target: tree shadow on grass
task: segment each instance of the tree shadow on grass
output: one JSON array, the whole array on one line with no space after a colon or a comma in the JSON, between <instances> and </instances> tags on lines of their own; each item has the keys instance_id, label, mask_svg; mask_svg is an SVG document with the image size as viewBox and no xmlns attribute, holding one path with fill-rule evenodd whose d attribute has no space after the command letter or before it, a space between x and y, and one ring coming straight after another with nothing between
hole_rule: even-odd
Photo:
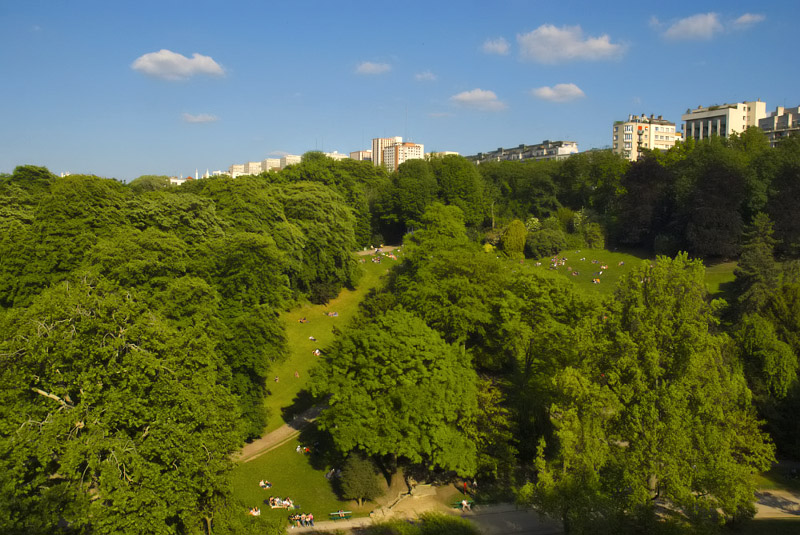
<instances>
[{"instance_id":1,"label":"tree shadow on grass","mask_svg":"<svg viewBox=\"0 0 800 535\"><path fill-rule=\"evenodd\" d=\"M294 427L294 420L300 415L315 405L316 400L308 390L303 389L296 395L292 401L292 404L281 409L281 416L284 422Z\"/></svg>"}]
</instances>

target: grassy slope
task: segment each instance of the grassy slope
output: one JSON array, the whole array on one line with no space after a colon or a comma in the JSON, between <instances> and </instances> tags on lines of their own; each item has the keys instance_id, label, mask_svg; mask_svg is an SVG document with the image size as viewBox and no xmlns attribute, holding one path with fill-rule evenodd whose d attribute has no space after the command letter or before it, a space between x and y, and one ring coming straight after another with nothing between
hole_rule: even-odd
<instances>
[{"instance_id":1,"label":"grassy slope","mask_svg":"<svg viewBox=\"0 0 800 535\"><path fill-rule=\"evenodd\" d=\"M323 349L333 341L333 327L344 325L355 313L361 300L369 290L377 286L381 278L396 261L385 259L379 265L368 260L372 257L359 257L368 259L363 265L364 273L355 290L344 289L339 295L327 305L314 305L307 302L281 315L285 324L289 354L284 362L274 367L268 384L271 394L266 399L265 403L270 415L266 432L273 431L291 419L291 415L300 412L308 406L302 400L296 398L306 384L309 372L317 358L311 353L316 349ZM327 317L326 312L338 312L338 317ZM297 320L305 317L309 323L301 323ZM316 337L316 341L309 340L310 336ZM273 377L278 377L279 381L275 382ZM296 379L295 372L301 377Z\"/></svg>"},{"instance_id":2,"label":"grassy slope","mask_svg":"<svg viewBox=\"0 0 800 535\"><path fill-rule=\"evenodd\" d=\"M345 324L355 313L359 303L369 290L377 286L381 278L395 262L388 259L379 264L369 261L369 257L361 257L368 259L363 265L364 273L355 290L343 290L338 297L326 305L303 304L281 316L285 322L289 354L286 361L275 367L271 375L280 377L278 383L271 380L268 385L272 393L265 401L271 415L266 433L284 425L284 415L305 408L298 396L306 384L309 371L317 358L311 354L315 348L324 349L333 339L333 327ZM298 441L293 440L254 460L237 466L232 475L233 494L249 507L260 506L263 515L287 519L289 512L283 509L272 510L262 502L272 495L283 498L288 497L301 506L301 512L312 512L317 521L328 520L328 514L341 508L365 515L373 505L367 503L361 508L355 508L352 502L340 502L324 475L329 468L316 458L295 452ZM262 490L257 484L263 478L273 483L272 489ZM324 314L329 311L336 311L340 315L334 318ZM308 323L297 322L302 317L308 318ZM313 335L317 342L308 340ZM293 376L296 370L300 378Z\"/></svg>"},{"instance_id":3,"label":"grassy slope","mask_svg":"<svg viewBox=\"0 0 800 535\"><path fill-rule=\"evenodd\" d=\"M565 264L552 269L549 257L538 260L541 264L541 269L556 271L569 279L583 289L593 291L604 295L611 294L619 279L630 272L636 266L650 259L635 251L623 252L603 250L584 249L580 250L566 250L559 253L558 258L567 258ZM705 278L709 293L714 297L724 297L726 286L734 280L733 271L737 265L734 261L706 267L706 274ZM607 265L609 269L603 270L602 275L596 275L603 265ZM599 278L601 282L597 285L591 281L595 278ZM526 262L538 262L531 260L526 260ZM579 275L571 275L577 271ZM596 264L591 261L597 260Z\"/></svg>"}]
</instances>

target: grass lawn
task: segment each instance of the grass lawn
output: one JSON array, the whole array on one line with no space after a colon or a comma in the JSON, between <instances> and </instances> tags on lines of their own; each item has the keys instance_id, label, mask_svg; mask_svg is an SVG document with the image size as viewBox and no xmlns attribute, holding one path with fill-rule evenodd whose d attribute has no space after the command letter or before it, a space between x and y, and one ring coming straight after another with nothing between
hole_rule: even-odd
<instances>
[{"instance_id":1,"label":"grass lawn","mask_svg":"<svg viewBox=\"0 0 800 535\"><path fill-rule=\"evenodd\" d=\"M707 266L705 279L709 293L716 297L723 297L730 285L735 279L733 272L737 265L737 262L725 262Z\"/></svg>"},{"instance_id":2,"label":"grass lawn","mask_svg":"<svg viewBox=\"0 0 800 535\"><path fill-rule=\"evenodd\" d=\"M269 418L266 433L276 429L291 419L291 417L309 407L309 400L300 394L306 384L309 372L317 359L312 353L316 349L324 350L333 340L333 326L342 326L354 315L360 302L369 290L377 286L381 277L398 262L383 256L382 263L373 263L370 256L362 256L367 262L360 264L363 268L363 274L355 290L343 289L338 296L326 305L302 304L281 315L285 325L289 354L285 361L273 367L267 386L271 393L264 402L269 412ZM339 317L328 317L326 312L337 312ZM299 323L300 318L306 318L309 323ZM317 341L309 340L312 335ZM275 382L273 377L278 377L279 381Z\"/></svg>"},{"instance_id":3,"label":"grass lawn","mask_svg":"<svg viewBox=\"0 0 800 535\"><path fill-rule=\"evenodd\" d=\"M779 466L775 466L770 470L756 476L756 483L758 488L764 490L779 490L800 493L800 478L796 475L791 474L790 470Z\"/></svg>"},{"instance_id":4,"label":"grass lawn","mask_svg":"<svg viewBox=\"0 0 800 535\"><path fill-rule=\"evenodd\" d=\"M602 294L611 294L619 279L648 258L637 253L610 251L603 249L581 249L579 250L566 250L559 253L557 258L567 258L566 262L552 270L550 256L534 262L541 262L541 269L555 271L571 280L584 289ZM599 279L600 283L593 283L592 279Z\"/></svg>"},{"instance_id":5,"label":"grass lawn","mask_svg":"<svg viewBox=\"0 0 800 535\"><path fill-rule=\"evenodd\" d=\"M575 283L583 289L606 295L611 293L620 279L643 261L652 260L639 251L610 251L603 249L582 249L580 250L566 250L559 253L557 258L568 258L565 263L552 270L550 257L546 257L533 262L541 262L541 268L557 272ZM734 278L733 271L736 266L736 262L727 262L706 266L705 279L709 294L713 297L724 297L726 292ZM593 283L592 279L599 279L601 283ZM607 269L601 268L607 265Z\"/></svg>"},{"instance_id":6,"label":"grass lawn","mask_svg":"<svg viewBox=\"0 0 800 535\"><path fill-rule=\"evenodd\" d=\"M328 520L329 513L342 509L354 512L353 516L365 516L375 505L366 503L360 510L354 506L355 502L339 501L329 481L325 477L326 469L318 469L313 466L318 459L295 451L298 442L293 440L249 462L239 464L233 471L232 480L234 497L239 499L248 507L260 506L263 516L287 519L290 511L283 509L270 509L268 503L262 503L271 496L283 498L288 497L301 508L291 512L300 512L313 513L316 521ZM272 488L264 490L257 485L262 478L272 483Z\"/></svg>"}]
</instances>

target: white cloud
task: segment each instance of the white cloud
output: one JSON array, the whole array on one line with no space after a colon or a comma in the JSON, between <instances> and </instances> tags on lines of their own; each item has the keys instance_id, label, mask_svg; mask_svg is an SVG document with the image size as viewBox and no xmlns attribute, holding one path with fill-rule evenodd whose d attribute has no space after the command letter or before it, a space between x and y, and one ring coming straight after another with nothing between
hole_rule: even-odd
<instances>
[{"instance_id":1,"label":"white cloud","mask_svg":"<svg viewBox=\"0 0 800 535\"><path fill-rule=\"evenodd\" d=\"M183 121L189 123L205 123L214 122L218 120L217 116L209 114L199 114L195 115L187 113L183 113L182 118Z\"/></svg>"},{"instance_id":2,"label":"white cloud","mask_svg":"<svg viewBox=\"0 0 800 535\"><path fill-rule=\"evenodd\" d=\"M217 76L222 76L226 73L223 68L209 56L194 53L191 59L166 49L145 54L136 59L131 65L133 69L149 76L171 80L177 80L186 79L194 75L203 74Z\"/></svg>"},{"instance_id":3,"label":"white cloud","mask_svg":"<svg viewBox=\"0 0 800 535\"><path fill-rule=\"evenodd\" d=\"M279 157L283 157L289 155L290 153L285 151L275 150L277 151L272 151L268 153L268 156Z\"/></svg>"},{"instance_id":4,"label":"white cloud","mask_svg":"<svg viewBox=\"0 0 800 535\"><path fill-rule=\"evenodd\" d=\"M608 35L584 38L581 26L566 26L559 28L549 24L545 24L529 33L517 35L517 41L521 50L521 58L549 64L572 60L602 60L619 58L624 52L625 48L622 44L612 43Z\"/></svg>"},{"instance_id":5,"label":"white cloud","mask_svg":"<svg viewBox=\"0 0 800 535\"><path fill-rule=\"evenodd\" d=\"M650 17L649 22L649 26L652 28L656 29L661 27L662 25L661 21L655 16L654 15Z\"/></svg>"},{"instance_id":6,"label":"white cloud","mask_svg":"<svg viewBox=\"0 0 800 535\"><path fill-rule=\"evenodd\" d=\"M418 81L435 81L437 80L437 76L430 71L428 71L430 70L426 71L415 74L415 79Z\"/></svg>"},{"instance_id":7,"label":"white cloud","mask_svg":"<svg viewBox=\"0 0 800 535\"><path fill-rule=\"evenodd\" d=\"M717 14L713 13L698 14L682 19L674 23L665 31L664 35L667 39L676 40L709 40L717 33L723 30L723 26Z\"/></svg>"},{"instance_id":8,"label":"white cloud","mask_svg":"<svg viewBox=\"0 0 800 535\"><path fill-rule=\"evenodd\" d=\"M585 97L584 92L576 85L572 83L562 83L551 87L545 86L531 90L531 94L536 97L545 100L553 102L565 102Z\"/></svg>"},{"instance_id":9,"label":"white cloud","mask_svg":"<svg viewBox=\"0 0 800 535\"><path fill-rule=\"evenodd\" d=\"M470 91L466 91L455 95L449 98L453 102L464 107L484 111L499 111L503 110L507 107L505 103L499 100L493 91L476 88Z\"/></svg>"},{"instance_id":10,"label":"white cloud","mask_svg":"<svg viewBox=\"0 0 800 535\"><path fill-rule=\"evenodd\" d=\"M752 25L756 24L765 20L767 18L762 14L757 14L745 13L733 21L734 28L741 29L746 28Z\"/></svg>"},{"instance_id":11,"label":"white cloud","mask_svg":"<svg viewBox=\"0 0 800 535\"><path fill-rule=\"evenodd\" d=\"M376 75L385 73L391 71L391 65L384 63L377 63L366 61L359 64L356 68L356 74L372 75Z\"/></svg>"},{"instance_id":12,"label":"white cloud","mask_svg":"<svg viewBox=\"0 0 800 535\"><path fill-rule=\"evenodd\" d=\"M483 52L488 54L505 55L509 53L510 46L508 42L503 38L501 37L496 39L488 39L483 43L482 48Z\"/></svg>"}]
</instances>

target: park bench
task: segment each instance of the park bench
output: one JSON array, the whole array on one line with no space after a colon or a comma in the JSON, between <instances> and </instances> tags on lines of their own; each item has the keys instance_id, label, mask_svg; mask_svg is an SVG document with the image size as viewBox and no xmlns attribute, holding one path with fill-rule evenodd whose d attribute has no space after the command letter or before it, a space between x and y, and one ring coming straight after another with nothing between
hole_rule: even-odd
<instances>
[{"instance_id":1,"label":"park bench","mask_svg":"<svg viewBox=\"0 0 800 535\"><path fill-rule=\"evenodd\" d=\"M350 519L352 515L352 512L348 511L343 511L339 512L333 512L329 513L330 518L335 521L338 520Z\"/></svg>"},{"instance_id":2,"label":"park bench","mask_svg":"<svg viewBox=\"0 0 800 535\"><path fill-rule=\"evenodd\" d=\"M452 508L458 509L462 509L462 501L464 500L460 500L452 504ZM474 508L475 502L471 500L467 500L470 509Z\"/></svg>"}]
</instances>

